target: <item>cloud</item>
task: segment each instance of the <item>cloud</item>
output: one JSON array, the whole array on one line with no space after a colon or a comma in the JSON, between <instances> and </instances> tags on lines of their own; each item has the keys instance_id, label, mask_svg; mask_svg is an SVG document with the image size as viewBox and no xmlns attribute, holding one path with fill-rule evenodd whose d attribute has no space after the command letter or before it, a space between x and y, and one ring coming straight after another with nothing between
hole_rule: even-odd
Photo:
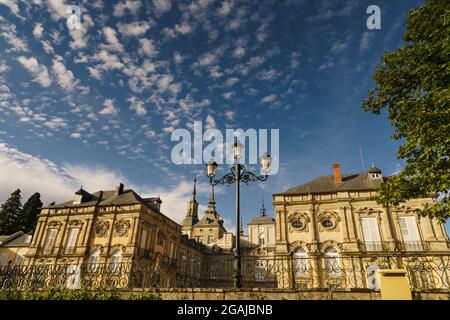
<instances>
[{"instance_id":1,"label":"cloud","mask_svg":"<svg viewBox=\"0 0 450 320\"><path fill-rule=\"evenodd\" d=\"M118 23L118 28L119 32L125 36L139 36L143 34L149 30L150 28L150 23L146 21L134 21L136 22L128 23L129 24L122 23Z\"/></svg>"},{"instance_id":2,"label":"cloud","mask_svg":"<svg viewBox=\"0 0 450 320\"><path fill-rule=\"evenodd\" d=\"M75 78L72 72L73 71L68 70L62 62L58 59L53 59L53 64L52 68L53 72L56 76L58 84L64 89L68 91L72 91L79 81Z\"/></svg>"},{"instance_id":3,"label":"cloud","mask_svg":"<svg viewBox=\"0 0 450 320\"><path fill-rule=\"evenodd\" d=\"M233 2L229 1L223 1L221 6L217 11L218 15L223 17L228 16L231 11L233 4Z\"/></svg>"},{"instance_id":4,"label":"cloud","mask_svg":"<svg viewBox=\"0 0 450 320\"><path fill-rule=\"evenodd\" d=\"M0 26L0 30L3 32L0 32L0 36L4 38L7 43L11 46L10 50L14 52L28 52L29 50L26 40L23 39L18 36L17 37L16 26L14 25L3 24L1 25Z\"/></svg>"},{"instance_id":5,"label":"cloud","mask_svg":"<svg viewBox=\"0 0 450 320\"><path fill-rule=\"evenodd\" d=\"M138 51L138 55L139 54L142 56L147 56L152 57L156 56L157 52L157 50L152 40L144 38L139 40L140 47Z\"/></svg>"},{"instance_id":6,"label":"cloud","mask_svg":"<svg viewBox=\"0 0 450 320\"><path fill-rule=\"evenodd\" d=\"M147 113L147 111L144 105L144 102L139 99L136 97L130 97L130 98L126 100L130 103L130 109L136 112L137 115L142 116L146 115Z\"/></svg>"},{"instance_id":7,"label":"cloud","mask_svg":"<svg viewBox=\"0 0 450 320\"><path fill-rule=\"evenodd\" d=\"M117 17L121 17L124 15L126 11L128 11L134 15L136 15L142 5L141 1L131 0L123 0L125 1L121 1L114 6L114 8L113 15Z\"/></svg>"},{"instance_id":8,"label":"cloud","mask_svg":"<svg viewBox=\"0 0 450 320\"><path fill-rule=\"evenodd\" d=\"M363 33L360 43L360 52L362 52L370 49L371 43L372 43L374 39L375 33L366 31L366 32Z\"/></svg>"},{"instance_id":9,"label":"cloud","mask_svg":"<svg viewBox=\"0 0 450 320\"><path fill-rule=\"evenodd\" d=\"M166 12L170 10L172 5L170 0L153 0L153 7L155 11L158 15L164 14Z\"/></svg>"},{"instance_id":10,"label":"cloud","mask_svg":"<svg viewBox=\"0 0 450 320\"><path fill-rule=\"evenodd\" d=\"M44 87L48 87L51 85L52 81L48 72L48 70L46 66L39 64L39 63L34 57L28 58L24 56L20 56L18 59L19 63L34 77L33 81L38 83L42 86Z\"/></svg>"},{"instance_id":11,"label":"cloud","mask_svg":"<svg viewBox=\"0 0 450 320\"><path fill-rule=\"evenodd\" d=\"M271 103L275 101L276 101L277 97L277 95L276 94L272 94L267 96L266 96L262 98L260 102L263 103Z\"/></svg>"},{"instance_id":12,"label":"cloud","mask_svg":"<svg viewBox=\"0 0 450 320\"><path fill-rule=\"evenodd\" d=\"M43 34L44 28L43 28L41 23L36 23L36 24L33 30L33 35L37 38L41 38Z\"/></svg>"},{"instance_id":13,"label":"cloud","mask_svg":"<svg viewBox=\"0 0 450 320\"><path fill-rule=\"evenodd\" d=\"M66 163L59 165L47 159L35 156L11 147L4 143L0 143L0 203L4 202L15 189L21 188L23 199L26 199L35 192L40 192L44 205L52 201L59 203L73 199L74 193L81 185L89 192L95 192L101 190L112 190L120 182L124 183L126 189L131 188L136 192L140 191L140 186L134 184L124 175L119 171L101 166L90 166L83 164L74 164ZM142 197L160 196L163 202L161 209L164 214L179 223L185 215L186 205L190 198L192 190L192 181L181 180L175 187L150 187L144 183L142 190ZM198 185L198 191L204 193L208 191L206 186Z\"/></svg>"},{"instance_id":14,"label":"cloud","mask_svg":"<svg viewBox=\"0 0 450 320\"><path fill-rule=\"evenodd\" d=\"M103 30L104 35L106 39L109 44L107 47L115 51L121 52L124 50L123 46L120 42L117 37L117 33L116 32L113 28L109 27L104 27Z\"/></svg>"},{"instance_id":15,"label":"cloud","mask_svg":"<svg viewBox=\"0 0 450 320\"><path fill-rule=\"evenodd\" d=\"M216 122L214 118L210 115L208 114L206 118L205 129L211 129L216 128Z\"/></svg>"},{"instance_id":16,"label":"cloud","mask_svg":"<svg viewBox=\"0 0 450 320\"><path fill-rule=\"evenodd\" d=\"M20 17L19 12L20 12L19 7L16 0L0 0L0 5L3 5L9 7L9 8L13 14Z\"/></svg>"},{"instance_id":17,"label":"cloud","mask_svg":"<svg viewBox=\"0 0 450 320\"><path fill-rule=\"evenodd\" d=\"M119 110L114 104L114 99L106 99L104 102L104 107L99 113L102 115L116 115L119 111Z\"/></svg>"}]
</instances>

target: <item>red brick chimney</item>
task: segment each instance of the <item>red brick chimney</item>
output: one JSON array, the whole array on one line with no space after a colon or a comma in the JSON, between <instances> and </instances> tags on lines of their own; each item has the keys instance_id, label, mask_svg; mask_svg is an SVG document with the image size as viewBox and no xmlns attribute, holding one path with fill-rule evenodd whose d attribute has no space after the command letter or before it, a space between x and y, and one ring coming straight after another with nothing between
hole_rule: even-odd
<instances>
[{"instance_id":1,"label":"red brick chimney","mask_svg":"<svg viewBox=\"0 0 450 320\"><path fill-rule=\"evenodd\" d=\"M339 163L335 163L333 164L333 168L335 183L338 184L342 183L342 178L340 169L340 165Z\"/></svg>"}]
</instances>

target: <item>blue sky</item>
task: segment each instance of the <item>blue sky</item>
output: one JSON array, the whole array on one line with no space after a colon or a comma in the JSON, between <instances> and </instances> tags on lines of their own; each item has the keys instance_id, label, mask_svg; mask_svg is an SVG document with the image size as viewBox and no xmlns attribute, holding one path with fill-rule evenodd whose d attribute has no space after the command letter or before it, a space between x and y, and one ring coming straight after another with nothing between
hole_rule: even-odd
<instances>
[{"instance_id":1,"label":"blue sky","mask_svg":"<svg viewBox=\"0 0 450 320\"><path fill-rule=\"evenodd\" d=\"M384 116L376 116L362 112L361 103L372 83L371 77L383 51L401 47L407 11L423 1L356 1L334 0L312 1L227 1L211 0L183 1L160 0L148 1L23 1L1 0L0 5L0 161L2 165L0 195L2 202L17 186L22 189L25 197L38 190L47 202L65 200L82 184L89 191L112 188L120 181L139 192L141 181L143 195L162 195L164 213L178 220L184 215L194 175L199 174L199 199L204 209L208 196L208 187L202 165L173 165L170 156L174 143L170 141L171 132L178 128L192 128L194 119L204 121L205 127L226 128L280 129L280 171L267 182L243 187L242 209L244 222L257 215L263 196L269 208L272 194L331 172L332 162L339 161L344 172L362 172L359 145L362 149L366 168L373 162L387 175L396 173L402 165L395 156L398 145L391 140L392 129ZM217 207L230 228L234 223L234 194L230 188L220 186L217 190ZM83 30L70 31L66 25L68 3L81 6ZM372 4L380 5L382 12L381 30L368 30L366 8ZM218 171L224 174L226 168L222 166Z\"/></svg>"}]
</instances>

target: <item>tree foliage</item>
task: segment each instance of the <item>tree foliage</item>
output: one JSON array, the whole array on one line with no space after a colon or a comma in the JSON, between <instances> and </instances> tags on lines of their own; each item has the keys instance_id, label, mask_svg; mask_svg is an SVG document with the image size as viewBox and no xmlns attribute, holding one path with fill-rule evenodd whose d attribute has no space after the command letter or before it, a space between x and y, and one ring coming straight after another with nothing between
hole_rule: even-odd
<instances>
[{"instance_id":1,"label":"tree foliage","mask_svg":"<svg viewBox=\"0 0 450 320\"><path fill-rule=\"evenodd\" d=\"M450 0L426 0L425 5L411 10L408 15L407 29L403 37L405 42L404 46L392 52L385 52L381 59L381 63L377 68L373 78L376 86L369 90L369 96L363 101L364 109L379 115L384 108L395 131L392 138L404 142L398 149L397 158L405 160L405 166L399 174L390 178L380 186L377 201L384 205L397 205L411 198L432 195L439 196L437 203L426 207L420 214L444 220L450 216L450 69Z\"/></svg>"},{"instance_id":2,"label":"tree foliage","mask_svg":"<svg viewBox=\"0 0 450 320\"><path fill-rule=\"evenodd\" d=\"M21 193L20 189L15 190L9 198L1 205L0 210L0 235L8 235L16 232L20 230L20 226L18 222L22 213L21 204Z\"/></svg>"},{"instance_id":3,"label":"tree foliage","mask_svg":"<svg viewBox=\"0 0 450 320\"><path fill-rule=\"evenodd\" d=\"M34 229L37 223L39 213L41 208L43 204L40 199L40 194L36 192L31 196L23 206L22 213L20 217L18 222L23 232L26 233Z\"/></svg>"}]
</instances>

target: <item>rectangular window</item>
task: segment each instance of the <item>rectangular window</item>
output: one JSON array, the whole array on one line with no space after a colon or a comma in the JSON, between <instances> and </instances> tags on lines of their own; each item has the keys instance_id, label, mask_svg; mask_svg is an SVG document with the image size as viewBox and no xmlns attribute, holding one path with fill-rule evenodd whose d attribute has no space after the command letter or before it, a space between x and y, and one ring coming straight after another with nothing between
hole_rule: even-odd
<instances>
[{"instance_id":1,"label":"rectangular window","mask_svg":"<svg viewBox=\"0 0 450 320\"><path fill-rule=\"evenodd\" d=\"M407 216L405 217L399 217L399 223L406 251L418 251L423 250L421 241L417 225L415 216Z\"/></svg>"},{"instance_id":2,"label":"rectangular window","mask_svg":"<svg viewBox=\"0 0 450 320\"><path fill-rule=\"evenodd\" d=\"M147 247L147 239L148 233L146 229L143 229L142 231L140 245L141 248L146 249Z\"/></svg>"},{"instance_id":3,"label":"rectangular window","mask_svg":"<svg viewBox=\"0 0 450 320\"><path fill-rule=\"evenodd\" d=\"M65 250L65 254L71 254L75 252L76 245L79 232L79 228L71 228L70 227L68 236Z\"/></svg>"},{"instance_id":4,"label":"rectangular window","mask_svg":"<svg viewBox=\"0 0 450 320\"><path fill-rule=\"evenodd\" d=\"M380 236L377 222L377 218L361 218L361 222L363 231L363 236L366 250L369 251L380 251L382 250L382 246L380 240Z\"/></svg>"},{"instance_id":5,"label":"rectangular window","mask_svg":"<svg viewBox=\"0 0 450 320\"><path fill-rule=\"evenodd\" d=\"M210 243L214 242L215 239L214 236L208 236L208 243Z\"/></svg>"},{"instance_id":6,"label":"rectangular window","mask_svg":"<svg viewBox=\"0 0 450 320\"><path fill-rule=\"evenodd\" d=\"M201 236L196 236L195 239L196 242L199 243L203 243L203 237Z\"/></svg>"},{"instance_id":7,"label":"rectangular window","mask_svg":"<svg viewBox=\"0 0 450 320\"><path fill-rule=\"evenodd\" d=\"M52 253L56 238L57 233L57 229L52 228L47 230L46 237L44 243L44 254L50 254Z\"/></svg>"}]
</instances>

